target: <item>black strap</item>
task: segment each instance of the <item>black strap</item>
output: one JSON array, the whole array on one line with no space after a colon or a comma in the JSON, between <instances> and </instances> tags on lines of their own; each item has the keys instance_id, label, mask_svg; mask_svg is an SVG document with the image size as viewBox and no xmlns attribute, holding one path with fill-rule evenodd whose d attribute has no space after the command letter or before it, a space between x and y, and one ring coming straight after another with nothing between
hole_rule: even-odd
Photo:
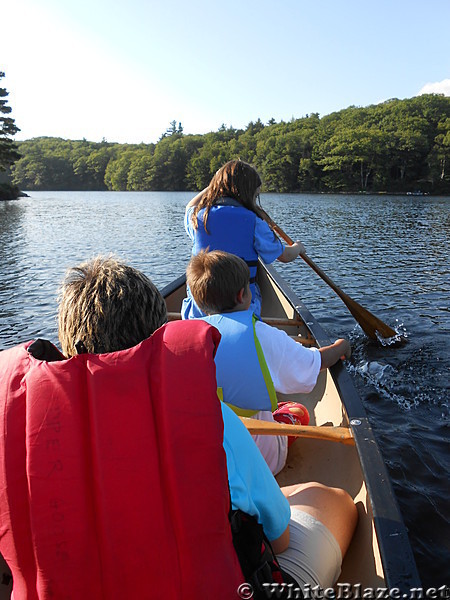
<instances>
[{"instance_id":1,"label":"black strap","mask_svg":"<svg viewBox=\"0 0 450 600\"><path fill-rule=\"evenodd\" d=\"M77 354L87 354L88 352L82 340L78 340L75 344L75 348L77 352Z\"/></svg>"},{"instance_id":2,"label":"black strap","mask_svg":"<svg viewBox=\"0 0 450 600\"><path fill-rule=\"evenodd\" d=\"M242 257L241 257L246 263L249 268L249 269L253 267L257 267L258 263L258 259L254 260L246 260ZM256 276L252 276L254 277L250 277L249 283L253 285L256 281Z\"/></svg>"},{"instance_id":3,"label":"black strap","mask_svg":"<svg viewBox=\"0 0 450 600\"><path fill-rule=\"evenodd\" d=\"M45 361L49 362L65 360L65 356L49 341L44 339L38 338L29 346L28 345L27 351L36 359Z\"/></svg>"},{"instance_id":4,"label":"black strap","mask_svg":"<svg viewBox=\"0 0 450 600\"><path fill-rule=\"evenodd\" d=\"M234 547L239 560L242 571L246 580L252 587L255 600L267 600L267 584L278 584L276 598L290 598L291 588L299 589L298 584L292 576L281 569L270 542L264 532L262 527L255 518L239 510L231 510L229 515Z\"/></svg>"}]
</instances>

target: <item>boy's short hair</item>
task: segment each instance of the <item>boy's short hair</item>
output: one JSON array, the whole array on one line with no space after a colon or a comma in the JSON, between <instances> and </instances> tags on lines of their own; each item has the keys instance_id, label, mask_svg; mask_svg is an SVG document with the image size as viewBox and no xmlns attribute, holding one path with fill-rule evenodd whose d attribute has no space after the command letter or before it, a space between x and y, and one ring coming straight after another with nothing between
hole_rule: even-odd
<instances>
[{"instance_id":1,"label":"boy's short hair","mask_svg":"<svg viewBox=\"0 0 450 600\"><path fill-rule=\"evenodd\" d=\"M121 350L132 347L148 337L168 320L165 302L155 285L141 272L111 256L105 257L99 256L91 260L69 269L60 287L58 320L59 338L65 356L73 356L77 353L76 344L81 341L85 351L92 353L103 353Z\"/></svg>"},{"instance_id":2,"label":"boy's short hair","mask_svg":"<svg viewBox=\"0 0 450 600\"><path fill-rule=\"evenodd\" d=\"M216 314L233 310L236 306L236 301L238 292L249 285L250 275L248 266L244 260L235 255L220 250L212 251L203 250L191 258L187 268L187 282L194 300L199 308L208 314Z\"/></svg>"}]
</instances>

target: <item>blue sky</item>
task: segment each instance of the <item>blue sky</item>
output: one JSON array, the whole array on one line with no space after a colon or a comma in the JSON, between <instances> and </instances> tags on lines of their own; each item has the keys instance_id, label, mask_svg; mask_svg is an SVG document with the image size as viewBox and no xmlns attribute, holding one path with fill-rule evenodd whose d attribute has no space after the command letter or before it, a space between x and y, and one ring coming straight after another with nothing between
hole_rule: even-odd
<instances>
[{"instance_id":1,"label":"blue sky","mask_svg":"<svg viewBox=\"0 0 450 600\"><path fill-rule=\"evenodd\" d=\"M288 120L316 112L323 116L351 105L365 106L393 98L409 98L425 91L450 94L450 0L227 0L9 0L0 9L3 25L0 40L0 70L7 74L0 84L8 89L12 115L21 131L16 137L17 141L42 135L123 143L156 142L172 120L182 123L185 133L204 133L217 130L222 123L242 129L251 121Z\"/></svg>"}]
</instances>

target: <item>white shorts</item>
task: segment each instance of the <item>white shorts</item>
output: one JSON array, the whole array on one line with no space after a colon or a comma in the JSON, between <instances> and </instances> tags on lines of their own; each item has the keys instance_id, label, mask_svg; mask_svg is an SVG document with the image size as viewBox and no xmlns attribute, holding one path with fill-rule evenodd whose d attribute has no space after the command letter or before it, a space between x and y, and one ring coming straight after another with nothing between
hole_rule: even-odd
<instances>
[{"instance_id":1,"label":"white shorts","mask_svg":"<svg viewBox=\"0 0 450 600\"><path fill-rule=\"evenodd\" d=\"M269 435L252 435L254 440L274 476L282 470L286 463L288 449L287 436ZM252 418L259 420L275 423L272 412L270 411L258 411Z\"/></svg>"},{"instance_id":2,"label":"white shorts","mask_svg":"<svg viewBox=\"0 0 450 600\"><path fill-rule=\"evenodd\" d=\"M342 556L340 548L335 538L326 526L309 514L291 507L291 517L289 525L290 537L289 548L277 556L281 568L291 575L298 583L301 588L307 584L311 586L319 585L323 588L333 587L341 572Z\"/></svg>"}]
</instances>

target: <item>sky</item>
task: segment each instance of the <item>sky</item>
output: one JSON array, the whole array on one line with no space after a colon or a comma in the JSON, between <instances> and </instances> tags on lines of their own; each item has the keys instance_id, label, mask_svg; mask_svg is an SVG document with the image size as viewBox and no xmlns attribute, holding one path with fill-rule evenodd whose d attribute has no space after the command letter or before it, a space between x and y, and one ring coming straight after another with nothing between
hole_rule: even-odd
<instances>
[{"instance_id":1,"label":"sky","mask_svg":"<svg viewBox=\"0 0 450 600\"><path fill-rule=\"evenodd\" d=\"M323 116L350 106L369 106L392 98L407 99L422 93L443 93L450 97L450 0L47 0L6 0L0 9L0 70L6 73L0 84L9 91L8 104L20 132L14 137L17 141L43 136L125 143L156 143L172 121L181 123L185 134L202 134L220 129L221 125L244 129L250 121L289 121L315 112Z\"/></svg>"}]
</instances>

